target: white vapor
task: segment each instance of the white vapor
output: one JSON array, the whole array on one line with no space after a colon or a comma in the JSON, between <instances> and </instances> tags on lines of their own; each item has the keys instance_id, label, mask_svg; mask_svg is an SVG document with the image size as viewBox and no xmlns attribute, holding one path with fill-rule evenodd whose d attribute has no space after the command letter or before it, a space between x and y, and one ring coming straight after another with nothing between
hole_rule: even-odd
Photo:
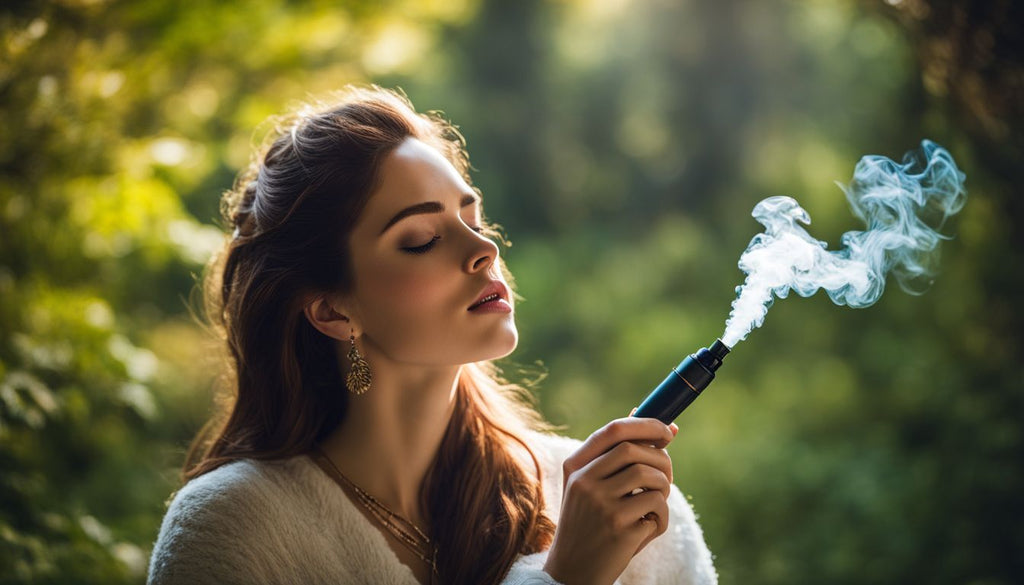
<instances>
[{"instance_id":1,"label":"white vapor","mask_svg":"<svg viewBox=\"0 0 1024 585\"><path fill-rule=\"evenodd\" d=\"M793 198L782 196L770 197L757 204L751 215L767 229L755 236L739 260L739 268L747 274L744 284L738 288L722 341L731 348L761 324L775 297L786 298L791 290L806 298L823 288L836 304L862 308L875 303L884 291L886 275L892 272L904 290L918 295L930 281L938 244L945 237L936 231L948 217L958 212L965 203L964 177L947 150L926 139L920 149L907 153L902 164L882 156L872 155L863 157L856 166L850 186L841 185L855 215L867 223L866 231L849 231L842 236L843 249L829 252L826 243L814 239L800 224L810 224L810 216Z\"/></svg>"}]
</instances>

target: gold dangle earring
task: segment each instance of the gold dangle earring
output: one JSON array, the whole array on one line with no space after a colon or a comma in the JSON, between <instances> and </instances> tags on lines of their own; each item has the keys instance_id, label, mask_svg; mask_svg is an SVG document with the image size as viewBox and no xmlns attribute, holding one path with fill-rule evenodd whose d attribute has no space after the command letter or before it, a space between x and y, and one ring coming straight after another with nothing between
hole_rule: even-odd
<instances>
[{"instance_id":1,"label":"gold dangle earring","mask_svg":"<svg viewBox=\"0 0 1024 585\"><path fill-rule=\"evenodd\" d=\"M371 371L368 363L358 351L355 341L354 335L350 335L350 339L351 347L347 355L350 362L350 369L346 377L346 385L349 391L354 394L359 395L363 394L369 390L372 379Z\"/></svg>"}]
</instances>

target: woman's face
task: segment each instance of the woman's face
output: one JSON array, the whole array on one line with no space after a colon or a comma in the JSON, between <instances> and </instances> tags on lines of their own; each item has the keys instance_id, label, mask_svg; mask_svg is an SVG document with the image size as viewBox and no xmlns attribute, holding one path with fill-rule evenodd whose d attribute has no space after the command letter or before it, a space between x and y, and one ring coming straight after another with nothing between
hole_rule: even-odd
<instances>
[{"instance_id":1,"label":"woman's face","mask_svg":"<svg viewBox=\"0 0 1024 585\"><path fill-rule=\"evenodd\" d=\"M370 198L351 236L350 243L354 272L354 289L343 302L361 336L359 345L393 362L428 366L464 364L504 356L514 349L518 341L510 295L498 265L498 249L494 242L480 234L481 211L479 198L456 170L439 152L418 139L408 138L382 162L380 185ZM498 298L478 305L480 299L493 295Z\"/></svg>"}]
</instances>

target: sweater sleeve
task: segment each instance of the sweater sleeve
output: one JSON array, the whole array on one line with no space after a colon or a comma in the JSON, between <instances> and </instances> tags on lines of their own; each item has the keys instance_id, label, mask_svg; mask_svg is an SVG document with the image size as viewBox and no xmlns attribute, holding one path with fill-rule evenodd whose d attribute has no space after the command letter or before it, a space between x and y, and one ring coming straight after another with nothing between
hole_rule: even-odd
<instances>
[{"instance_id":1,"label":"sweater sleeve","mask_svg":"<svg viewBox=\"0 0 1024 585\"><path fill-rule=\"evenodd\" d=\"M547 550L529 555L519 556L500 585L562 585L542 569L547 557Z\"/></svg>"}]
</instances>

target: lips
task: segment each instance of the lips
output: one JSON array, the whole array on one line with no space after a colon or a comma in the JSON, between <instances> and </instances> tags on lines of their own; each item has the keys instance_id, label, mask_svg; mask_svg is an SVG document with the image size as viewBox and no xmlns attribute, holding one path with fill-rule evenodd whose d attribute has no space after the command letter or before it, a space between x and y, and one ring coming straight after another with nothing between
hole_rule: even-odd
<instances>
[{"instance_id":1,"label":"lips","mask_svg":"<svg viewBox=\"0 0 1024 585\"><path fill-rule=\"evenodd\" d=\"M489 303L500 300L507 302L509 294L508 290L505 284L500 281L495 280L490 282L484 289L473 304L467 309L471 311Z\"/></svg>"}]
</instances>

